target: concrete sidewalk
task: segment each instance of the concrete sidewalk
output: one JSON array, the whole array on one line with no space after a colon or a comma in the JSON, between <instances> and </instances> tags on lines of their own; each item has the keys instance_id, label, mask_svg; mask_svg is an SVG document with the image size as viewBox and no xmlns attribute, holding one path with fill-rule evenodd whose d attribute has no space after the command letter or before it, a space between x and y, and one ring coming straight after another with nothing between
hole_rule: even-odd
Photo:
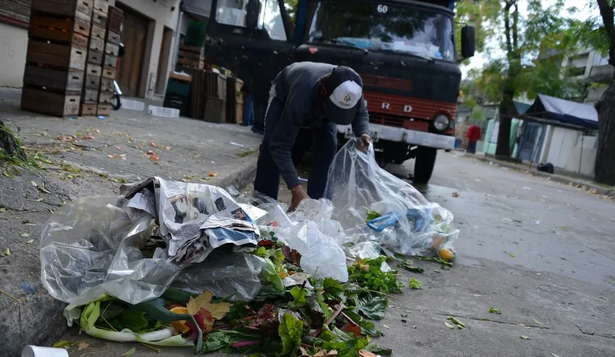
<instances>
[{"instance_id":1,"label":"concrete sidewalk","mask_svg":"<svg viewBox=\"0 0 615 357\"><path fill-rule=\"evenodd\" d=\"M256 159L261 136L253 133L248 128L231 124L213 124L185 118L170 119L152 117L143 112L120 110L104 120L94 117L71 119L50 117L19 110L20 90L0 88L0 118L15 132L31 155L37 154L45 157L37 163L42 167L33 171L0 164L0 273L0 356L17 356L25 344L48 345L58 339L68 328L62 314L64 304L50 297L40 282L39 240L42 227L53 211L76 198L105 195L118 195L120 183L141 180L151 176L159 176L165 179L217 185L224 188L234 186L239 190L252 181L256 168Z\"/></svg>"},{"instance_id":2,"label":"concrete sidewalk","mask_svg":"<svg viewBox=\"0 0 615 357\"><path fill-rule=\"evenodd\" d=\"M612 187L602 186L588 179L559 173L550 174L545 172L538 171L534 164L531 168L528 164L522 163L516 163L499 160L494 157L485 155L484 153L470 154L464 153L465 157L478 160L489 163L496 164L501 167L527 172L535 176L546 178L552 181L574 186L591 192L597 194L611 197L615 197L615 188Z\"/></svg>"}]
</instances>

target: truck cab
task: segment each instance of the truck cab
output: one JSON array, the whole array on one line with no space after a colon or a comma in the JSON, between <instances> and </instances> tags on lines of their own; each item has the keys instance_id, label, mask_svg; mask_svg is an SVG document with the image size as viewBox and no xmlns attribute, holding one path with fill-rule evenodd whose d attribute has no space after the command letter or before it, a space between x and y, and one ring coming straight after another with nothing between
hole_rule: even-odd
<instances>
[{"instance_id":1,"label":"truck cab","mask_svg":"<svg viewBox=\"0 0 615 357\"><path fill-rule=\"evenodd\" d=\"M361 75L364 83L364 96L370 116L370 130L378 160L383 163L400 163L415 157L414 182L427 184L432 174L438 149L450 149L454 148L453 121L455 117L461 77L455 40L453 1L443 1L299 0L293 21L283 0L214 0L205 51L208 61L230 69L244 79L253 94L257 119L263 120L268 98L268 87L279 71L292 62L301 61L323 62L351 67ZM462 57L471 57L474 52L474 28L467 26L462 29ZM292 157L297 161L312 143L309 129L298 136ZM339 142L353 137L350 128L339 126Z\"/></svg>"}]
</instances>

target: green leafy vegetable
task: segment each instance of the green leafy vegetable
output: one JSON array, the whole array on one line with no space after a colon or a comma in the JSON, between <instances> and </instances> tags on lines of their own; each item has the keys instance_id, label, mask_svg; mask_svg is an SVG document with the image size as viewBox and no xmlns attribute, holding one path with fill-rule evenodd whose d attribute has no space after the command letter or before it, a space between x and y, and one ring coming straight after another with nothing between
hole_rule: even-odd
<instances>
[{"instance_id":1,"label":"green leafy vegetable","mask_svg":"<svg viewBox=\"0 0 615 357\"><path fill-rule=\"evenodd\" d=\"M359 351L368 345L369 343L366 338L360 337L358 338L352 338L348 340L344 341L334 342L326 342L321 346L327 351L334 350L338 351L338 357L354 357L359 356Z\"/></svg>"},{"instance_id":2,"label":"green leafy vegetable","mask_svg":"<svg viewBox=\"0 0 615 357\"><path fill-rule=\"evenodd\" d=\"M424 269L423 268L414 266L412 261L411 260L407 260L398 265L406 270L417 273L423 273L424 271Z\"/></svg>"},{"instance_id":3,"label":"green leafy vegetable","mask_svg":"<svg viewBox=\"0 0 615 357\"><path fill-rule=\"evenodd\" d=\"M274 287L276 292L282 295L285 291L285 287L280 277L272 260L265 258L265 269L263 269L263 272L265 280L271 283Z\"/></svg>"},{"instance_id":4,"label":"green leafy vegetable","mask_svg":"<svg viewBox=\"0 0 615 357\"><path fill-rule=\"evenodd\" d=\"M428 261L438 263L446 267L452 267L454 263L450 262L438 257L431 257L425 256L423 257L419 257L419 260Z\"/></svg>"},{"instance_id":5,"label":"green leafy vegetable","mask_svg":"<svg viewBox=\"0 0 615 357\"><path fill-rule=\"evenodd\" d=\"M306 305L306 296L308 291L305 289L301 287L295 286L290 291L291 296L293 297L293 301L288 306L295 310Z\"/></svg>"},{"instance_id":6,"label":"green leafy vegetable","mask_svg":"<svg viewBox=\"0 0 615 357\"><path fill-rule=\"evenodd\" d=\"M374 291L386 294L391 293L401 293L401 286L398 281L394 272L383 272L381 269L382 263L385 262L386 258L381 256L381 257L373 259L367 259L362 262L357 262L348 268L349 276L349 280L354 281L364 288Z\"/></svg>"},{"instance_id":7,"label":"green leafy vegetable","mask_svg":"<svg viewBox=\"0 0 615 357\"><path fill-rule=\"evenodd\" d=\"M285 313L282 317L280 325L278 328L278 332L282 342L283 349L282 354L287 355L295 355L299 348L302 342L303 328L303 321L289 313Z\"/></svg>"},{"instance_id":8,"label":"green leafy vegetable","mask_svg":"<svg viewBox=\"0 0 615 357\"><path fill-rule=\"evenodd\" d=\"M409 285L411 289L421 289L422 285L422 282L419 280L412 278L411 277Z\"/></svg>"},{"instance_id":9,"label":"green leafy vegetable","mask_svg":"<svg viewBox=\"0 0 615 357\"><path fill-rule=\"evenodd\" d=\"M366 221L370 221L377 218L381 217L381 216L378 212L371 210L367 210L366 215Z\"/></svg>"},{"instance_id":10,"label":"green leafy vegetable","mask_svg":"<svg viewBox=\"0 0 615 357\"><path fill-rule=\"evenodd\" d=\"M269 258L269 253L265 247L259 247L259 248L253 251L252 254L258 256L262 258Z\"/></svg>"},{"instance_id":11,"label":"green leafy vegetable","mask_svg":"<svg viewBox=\"0 0 615 357\"><path fill-rule=\"evenodd\" d=\"M324 294L326 299L330 300L334 300L345 301L344 287L336 280L331 278L325 278L323 285Z\"/></svg>"},{"instance_id":12,"label":"green leafy vegetable","mask_svg":"<svg viewBox=\"0 0 615 357\"><path fill-rule=\"evenodd\" d=\"M387 297L374 295L365 297L357 299L357 305L356 309L368 319L377 320L384 318L384 311L388 305L388 301Z\"/></svg>"},{"instance_id":13,"label":"green leafy vegetable","mask_svg":"<svg viewBox=\"0 0 615 357\"><path fill-rule=\"evenodd\" d=\"M253 341L257 340L262 339L262 336L243 333L238 331L228 330L218 330L208 334L204 344L205 348L204 349L206 353L209 353L217 351L221 351L227 353L232 352L233 344L242 342L243 341Z\"/></svg>"},{"instance_id":14,"label":"green leafy vegetable","mask_svg":"<svg viewBox=\"0 0 615 357\"><path fill-rule=\"evenodd\" d=\"M501 312L498 308L490 307L489 310L490 313L499 314L501 314Z\"/></svg>"}]
</instances>

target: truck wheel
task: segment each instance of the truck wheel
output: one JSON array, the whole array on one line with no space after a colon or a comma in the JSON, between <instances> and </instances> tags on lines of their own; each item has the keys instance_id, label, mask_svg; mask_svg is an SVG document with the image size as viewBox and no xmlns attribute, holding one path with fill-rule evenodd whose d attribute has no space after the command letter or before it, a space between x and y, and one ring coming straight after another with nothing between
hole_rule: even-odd
<instances>
[{"instance_id":1,"label":"truck wheel","mask_svg":"<svg viewBox=\"0 0 615 357\"><path fill-rule=\"evenodd\" d=\"M427 184L431 178L435 164L437 152L437 149L426 147L422 147L417 147L415 166L414 171L414 182L420 184Z\"/></svg>"}]
</instances>

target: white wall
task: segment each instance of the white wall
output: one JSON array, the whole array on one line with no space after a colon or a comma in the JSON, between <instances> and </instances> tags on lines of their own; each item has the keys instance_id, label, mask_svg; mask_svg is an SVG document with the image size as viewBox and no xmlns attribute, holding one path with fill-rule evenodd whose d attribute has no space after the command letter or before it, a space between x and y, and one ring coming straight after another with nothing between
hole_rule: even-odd
<instances>
[{"instance_id":1,"label":"white wall","mask_svg":"<svg viewBox=\"0 0 615 357\"><path fill-rule=\"evenodd\" d=\"M25 69L25 63L28 39L26 29L21 28L2 23L0 23L0 86L22 87L23 77Z\"/></svg>"},{"instance_id":2,"label":"white wall","mask_svg":"<svg viewBox=\"0 0 615 357\"><path fill-rule=\"evenodd\" d=\"M139 95L151 99L161 99L161 95L157 95L154 93L156 85L156 78L164 27L167 27L174 31L173 40L170 47L174 48L175 35L179 13L179 8L180 0L158 0L155 2L152 0L117 0L116 2L130 8L146 17L150 18L150 22L145 50ZM166 77L171 69L172 61L167 61L168 65L164 72ZM174 51L170 51L171 57Z\"/></svg>"},{"instance_id":3,"label":"white wall","mask_svg":"<svg viewBox=\"0 0 615 357\"><path fill-rule=\"evenodd\" d=\"M552 133L549 149L546 161L551 163L557 168L575 173L579 172L579 163L581 168L580 173L586 175L593 176L597 149L597 137L593 136L583 136L580 131L563 128L555 127Z\"/></svg>"}]
</instances>

